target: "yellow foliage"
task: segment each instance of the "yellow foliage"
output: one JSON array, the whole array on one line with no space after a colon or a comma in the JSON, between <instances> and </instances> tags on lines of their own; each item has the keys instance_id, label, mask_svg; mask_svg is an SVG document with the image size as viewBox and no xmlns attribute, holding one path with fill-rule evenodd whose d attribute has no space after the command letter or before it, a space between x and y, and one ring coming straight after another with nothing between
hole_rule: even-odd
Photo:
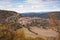
<instances>
[{"instance_id":1,"label":"yellow foliage","mask_svg":"<svg viewBox=\"0 0 60 40\"><path fill-rule=\"evenodd\" d=\"M16 32L16 38L15 36L14 40L25 40L25 36L24 31L22 28L20 30L19 28Z\"/></svg>"},{"instance_id":2,"label":"yellow foliage","mask_svg":"<svg viewBox=\"0 0 60 40\"><path fill-rule=\"evenodd\" d=\"M19 29L16 31L17 35L15 36L14 40L45 40L43 39L38 37L34 38L30 37L25 37L24 31L21 27L21 29Z\"/></svg>"},{"instance_id":3,"label":"yellow foliage","mask_svg":"<svg viewBox=\"0 0 60 40\"><path fill-rule=\"evenodd\" d=\"M45 40L43 39L38 37L34 38L31 37L27 37L26 40Z\"/></svg>"},{"instance_id":4,"label":"yellow foliage","mask_svg":"<svg viewBox=\"0 0 60 40\"><path fill-rule=\"evenodd\" d=\"M16 31L17 35L18 36L25 37L24 31L21 27L21 29L19 29Z\"/></svg>"},{"instance_id":5,"label":"yellow foliage","mask_svg":"<svg viewBox=\"0 0 60 40\"><path fill-rule=\"evenodd\" d=\"M13 34L13 31L11 31L7 28L9 27L5 25L0 25L0 40L12 40L13 36L12 32Z\"/></svg>"},{"instance_id":6,"label":"yellow foliage","mask_svg":"<svg viewBox=\"0 0 60 40\"><path fill-rule=\"evenodd\" d=\"M40 38L36 38L28 37L26 39L25 35L24 30L25 29L21 28L15 31L11 30L13 29L9 29L7 28L11 26L4 25L0 25L0 36L0 40L44 40ZM1 38L3 36L5 38ZM3 29L4 31L2 31ZM5 31L5 30L6 30L7 31ZM13 34L12 35L12 33L13 33Z\"/></svg>"},{"instance_id":7,"label":"yellow foliage","mask_svg":"<svg viewBox=\"0 0 60 40\"><path fill-rule=\"evenodd\" d=\"M35 39L31 37L27 37L26 40L33 40Z\"/></svg>"}]
</instances>

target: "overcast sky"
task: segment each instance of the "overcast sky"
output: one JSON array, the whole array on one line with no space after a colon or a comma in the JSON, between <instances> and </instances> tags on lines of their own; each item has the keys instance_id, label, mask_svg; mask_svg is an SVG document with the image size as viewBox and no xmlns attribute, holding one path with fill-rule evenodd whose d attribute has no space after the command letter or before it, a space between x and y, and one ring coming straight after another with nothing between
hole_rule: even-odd
<instances>
[{"instance_id":1,"label":"overcast sky","mask_svg":"<svg viewBox=\"0 0 60 40\"><path fill-rule=\"evenodd\" d=\"M44 12L48 11L46 12L51 11L60 11L60 0L0 0L0 9L5 10L10 10L15 11L20 13L27 12Z\"/></svg>"}]
</instances>

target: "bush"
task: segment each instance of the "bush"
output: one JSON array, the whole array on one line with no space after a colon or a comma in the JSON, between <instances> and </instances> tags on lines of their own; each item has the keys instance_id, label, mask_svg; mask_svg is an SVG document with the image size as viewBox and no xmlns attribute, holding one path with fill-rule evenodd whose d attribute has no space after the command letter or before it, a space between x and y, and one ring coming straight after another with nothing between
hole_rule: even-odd
<instances>
[{"instance_id":1,"label":"bush","mask_svg":"<svg viewBox=\"0 0 60 40\"><path fill-rule=\"evenodd\" d=\"M1 23L0 28L0 40L42 40L44 39L37 37L38 38L27 37L26 39L24 31L22 28L18 29L15 31L9 28L9 29L7 28L11 26L2 25Z\"/></svg>"},{"instance_id":2,"label":"bush","mask_svg":"<svg viewBox=\"0 0 60 40\"><path fill-rule=\"evenodd\" d=\"M14 35L12 30L11 32L8 28L7 30L7 26L5 25L0 25L0 40L13 40Z\"/></svg>"},{"instance_id":3,"label":"bush","mask_svg":"<svg viewBox=\"0 0 60 40\"><path fill-rule=\"evenodd\" d=\"M18 29L16 32L16 37L15 35L14 40L25 40L25 36L24 31L21 27L21 29Z\"/></svg>"}]
</instances>

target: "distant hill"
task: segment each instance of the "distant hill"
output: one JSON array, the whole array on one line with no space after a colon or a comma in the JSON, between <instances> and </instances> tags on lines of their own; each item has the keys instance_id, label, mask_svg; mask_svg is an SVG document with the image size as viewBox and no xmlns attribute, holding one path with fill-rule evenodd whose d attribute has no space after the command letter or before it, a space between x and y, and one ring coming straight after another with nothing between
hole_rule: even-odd
<instances>
[{"instance_id":1,"label":"distant hill","mask_svg":"<svg viewBox=\"0 0 60 40\"><path fill-rule=\"evenodd\" d=\"M0 11L0 23L5 23L5 20L10 17L13 16L17 15L18 13L13 11L1 10ZM19 16L20 17L21 17L20 13Z\"/></svg>"},{"instance_id":2,"label":"distant hill","mask_svg":"<svg viewBox=\"0 0 60 40\"><path fill-rule=\"evenodd\" d=\"M58 17L60 20L60 12L42 12L40 13L22 13L21 15L25 17L35 17L46 18L44 19L49 18L48 14L53 13L55 13Z\"/></svg>"},{"instance_id":3,"label":"distant hill","mask_svg":"<svg viewBox=\"0 0 60 40\"><path fill-rule=\"evenodd\" d=\"M25 17L39 17L44 18L44 15L46 18L46 13L42 13L44 12L40 13L22 13L21 15Z\"/></svg>"}]
</instances>

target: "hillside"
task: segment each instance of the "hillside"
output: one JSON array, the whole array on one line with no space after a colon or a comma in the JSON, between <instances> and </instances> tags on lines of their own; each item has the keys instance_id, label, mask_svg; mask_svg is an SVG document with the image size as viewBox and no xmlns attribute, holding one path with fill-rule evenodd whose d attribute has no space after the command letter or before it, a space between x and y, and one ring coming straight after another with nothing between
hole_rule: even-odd
<instances>
[{"instance_id":1,"label":"hillside","mask_svg":"<svg viewBox=\"0 0 60 40\"><path fill-rule=\"evenodd\" d=\"M0 23L5 23L6 19L12 16L14 16L18 15L18 13L13 11L1 10L0 11ZM21 17L20 13L18 17Z\"/></svg>"},{"instance_id":2,"label":"hillside","mask_svg":"<svg viewBox=\"0 0 60 40\"><path fill-rule=\"evenodd\" d=\"M19 14L17 12L14 12L14 11L0 10L0 32L1 34L0 35L2 36L0 38L1 38L1 40L4 39L5 40L6 38L9 38L10 40L13 40L11 38L13 38L15 40L19 39L19 40L28 40L29 39L30 40L34 38L34 40L40 40L42 38L47 40L48 39L48 40L55 40L55 39L59 39L57 37L60 37L58 36L60 32L60 29L57 29L57 28L60 28L60 26L59 25L60 25L60 23L56 23L57 21L55 21L55 19L57 17L58 19L60 19L60 12L45 12L45 13L22 13L22 14ZM56 17L54 16L54 17L50 16L53 21L50 20L48 19L49 17L48 14L50 15L51 14L53 13L54 14L58 15ZM48 24L53 23L53 26L51 26ZM56 24L59 24L57 28L55 28L56 27ZM7 32L9 32L10 33L10 35ZM32 38L28 38L28 37L32 37ZM1 23L4 23L1 25ZM60 22L60 20L58 22ZM56 23L55 25L54 23ZM3 34L1 32L3 32ZM4 36L3 34L5 34ZM6 25L6 24L8 24ZM59 30L57 31L57 30ZM6 31L8 31L6 32ZM7 36L7 35L9 35ZM12 35L14 35L12 36ZM2 37L4 37L2 38ZM53 19L52 18L53 18ZM55 21L55 22L54 21ZM5 32L6 32L6 33ZM12 34L11 34L12 33ZM9 36L9 37L8 36ZM27 38L26 37L27 37ZM35 37L35 38L34 38ZM36 37L37 37L37 38ZM27 38L28 38L28 39ZM35 38L36 38L36 39Z\"/></svg>"}]
</instances>

